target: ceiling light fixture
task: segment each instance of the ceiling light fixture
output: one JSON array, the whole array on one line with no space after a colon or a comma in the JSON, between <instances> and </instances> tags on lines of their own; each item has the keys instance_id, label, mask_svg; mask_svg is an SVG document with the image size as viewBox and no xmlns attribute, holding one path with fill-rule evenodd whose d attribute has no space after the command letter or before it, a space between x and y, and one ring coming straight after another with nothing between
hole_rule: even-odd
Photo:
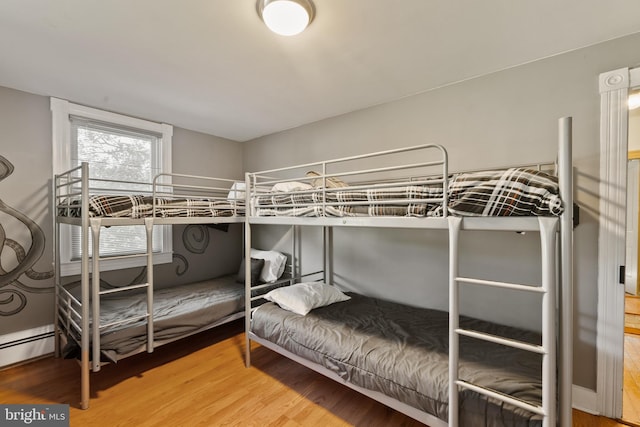
<instances>
[{"instance_id":1,"label":"ceiling light fixture","mask_svg":"<svg viewBox=\"0 0 640 427\"><path fill-rule=\"evenodd\" d=\"M280 35L289 36L295 35L300 33L310 24L314 17L315 13L314 6L311 0L257 0L257 10L259 15L270 30Z\"/></svg>"},{"instance_id":2,"label":"ceiling light fixture","mask_svg":"<svg viewBox=\"0 0 640 427\"><path fill-rule=\"evenodd\" d=\"M633 93L635 94L631 94L628 98L628 108L631 110L635 109L640 108L640 93Z\"/></svg>"}]
</instances>

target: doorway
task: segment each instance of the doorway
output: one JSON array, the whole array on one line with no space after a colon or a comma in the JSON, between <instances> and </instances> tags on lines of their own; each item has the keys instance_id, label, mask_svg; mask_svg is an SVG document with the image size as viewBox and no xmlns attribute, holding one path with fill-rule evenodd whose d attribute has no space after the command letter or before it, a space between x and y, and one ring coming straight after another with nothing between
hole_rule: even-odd
<instances>
[{"instance_id":1,"label":"doorway","mask_svg":"<svg viewBox=\"0 0 640 427\"><path fill-rule=\"evenodd\" d=\"M640 90L636 89L629 92L628 133L627 202L625 294L624 345L624 363L622 407L622 419L635 424L640 424L640 296L638 278L638 271L640 251L639 235L640 221Z\"/></svg>"}]
</instances>

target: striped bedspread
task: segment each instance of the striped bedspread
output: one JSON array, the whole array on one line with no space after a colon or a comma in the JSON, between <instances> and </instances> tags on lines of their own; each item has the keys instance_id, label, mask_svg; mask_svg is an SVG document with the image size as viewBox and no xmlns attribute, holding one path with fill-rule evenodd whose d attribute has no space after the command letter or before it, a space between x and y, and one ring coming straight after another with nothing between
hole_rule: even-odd
<instances>
[{"instance_id":1,"label":"striped bedspread","mask_svg":"<svg viewBox=\"0 0 640 427\"><path fill-rule=\"evenodd\" d=\"M156 217L228 217L245 213L243 204L237 204L232 202L197 199L174 199L156 198ZM141 218L153 216L153 198L149 196L137 195L94 195L89 198L89 217L131 218ZM80 200L73 200L68 207L64 205L58 207L58 215L70 217L81 217L81 211Z\"/></svg>"},{"instance_id":2,"label":"striped bedspread","mask_svg":"<svg viewBox=\"0 0 640 427\"><path fill-rule=\"evenodd\" d=\"M442 216L443 188L439 180L437 184L412 185L386 188L361 189L349 187L334 189L262 194L254 199L257 209L257 216L404 216L415 217ZM512 169L457 174L450 177L447 190L449 214L464 216L556 216L562 213L563 207L559 194L557 178L536 170L517 168Z\"/></svg>"}]
</instances>

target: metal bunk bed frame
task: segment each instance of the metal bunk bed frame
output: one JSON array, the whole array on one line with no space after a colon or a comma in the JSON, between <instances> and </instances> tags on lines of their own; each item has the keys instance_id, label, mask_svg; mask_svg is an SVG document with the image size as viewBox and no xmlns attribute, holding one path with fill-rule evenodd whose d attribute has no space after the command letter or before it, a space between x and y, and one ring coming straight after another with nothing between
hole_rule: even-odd
<instances>
[{"instance_id":1,"label":"metal bunk bed frame","mask_svg":"<svg viewBox=\"0 0 640 427\"><path fill-rule=\"evenodd\" d=\"M81 409L88 409L90 399L90 371L99 372L103 363L100 354L100 333L102 329L138 320L145 320L147 328L146 346L121 358L145 351L152 353L155 346L181 339L191 334L164 341L160 344L154 343L153 284L153 225L241 223L245 221L243 203L234 207L233 216L159 217L156 201L160 197L194 197L198 194L211 198L211 194L226 194L224 198L236 180L180 174L157 174L151 183L89 178L89 163L83 161L80 166L54 176L53 184L54 204L54 233L55 315L54 321L55 357L61 357L63 341L67 339L63 332L76 333L80 336L81 396ZM95 194L131 194L132 190L115 190L111 188L90 187L92 181L101 185L112 183L141 186L146 184L152 190L148 192L134 190L135 194L149 193L152 197L151 216L143 218L132 218L90 217L89 196ZM81 227L81 247L80 300L70 293L62 283L60 256L61 224ZM146 237L146 252L142 254L100 257L100 232L103 227L144 225ZM147 314L139 317L125 319L107 324L100 324L100 300L103 295L130 291L135 289L146 289ZM146 259L146 282L104 290L100 289L100 261L107 259L125 259L143 255ZM209 326L213 327L242 317L244 313L240 311ZM174 204L171 209L199 209L186 205ZM89 232L91 236L93 256L89 256ZM71 211L80 208L80 216L69 215ZM183 180L183 184L173 183L174 179ZM71 203L80 200L80 205ZM202 182L212 184L202 186ZM224 184L229 186L217 187Z\"/></svg>"},{"instance_id":2,"label":"metal bunk bed frame","mask_svg":"<svg viewBox=\"0 0 640 427\"><path fill-rule=\"evenodd\" d=\"M434 218L352 217L268 217L256 216L256 206L252 206L252 191L257 185L257 177L294 168L322 165L323 180L332 175L326 172L326 162L301 165L246 175L247 197L247 216L245 226L245 257L250 258L251 226L255 224L269 224L290 225L292 229L292 251L293 279L296 279L297 232L300 225L323 226L323 278L327 283L330 252L326 246L331 247L332 226L419 228L449 229L449 288L449 423L383 394L349 383L331 371L251 333L251 304L246 304L246 367L250 366L251 340L256 342L386 405L430 425L458 426L458 389L466 388L543 416L543 427L572 425L573 305L573 205L572 118L564 117L559 120L557 171L560 194L564 207L561 217L456 217L447 215L446 190L443 202L443 216ZM490 281L458 276L458 237L462 230L529 231L540 233L542 284L534 285ZM458 379L459 335L467 336L542 354L542 405L539 407ZM541 295L542 318L542 345L536 346L500 337L465 330L458 327L459 305L458 289L462 284L499 287L522 292L534 292ZM340 159L337 162L428 147L420 146ZM443 176L447 177L446 152L443 148ZM246 302L251 300L250 284L246 284ZM250 277L249 267L245 277Z\"/></svg>"}]
</instances>

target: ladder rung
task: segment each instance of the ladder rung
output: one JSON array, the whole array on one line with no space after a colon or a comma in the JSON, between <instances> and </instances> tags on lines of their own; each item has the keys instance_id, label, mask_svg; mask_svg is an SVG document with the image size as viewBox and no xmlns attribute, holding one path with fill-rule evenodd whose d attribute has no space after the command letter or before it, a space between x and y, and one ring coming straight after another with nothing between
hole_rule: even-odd
<instances>
[{"instance_id":1,"label":"ladder rung","mask_svg":"<svg viewBox=\"0 0 640 427\"><path fill-rule=\"evenodd\" d=\"M129 318L117 321L102 325L100 325L100 328L106 328L123 324L128 323L135 322L135 321L147 319L149 317L150 317L148 313L144 315L131 317Z\"/></svg>"},{"instance_id":2,"label":"ladder rung","mask_svg":"<svg viewBox=\"0 0 640 427\"><path fill-rule=\"evenodd\" d=\"M456 282L463 282L469 284L474 284L488 286L498 287L516 290L530 292L542 293L546 293L545 289L539 286L534 286L517 284L505 282L493 281L461 277L456 277Z\"/></svg>"},{"instance_id":3,"label":"ladder rung","mask_svg":"<svg viewBox=\"0 0 640 427\"><path fill-rule=\"evenodd\" d=\"M484 333L460 328L455 330L456 333L478 339L483 340L516 348L540 354L547 354L547 352L543 346L528 343L513 339L497 336L492 334Z\"/></svg>"},{"instance_id":4,"label":"ladder rung","mask_svg":"<svg viewBox=\"0 0 640 427\"><path fill-rule=\"evenodd\" d=\"M148 287L150 285L147 283L141 283L143 284L139 284L133 285L120 287L113 289L104 290L99 292L100 295L104 295L121 292L126 291Z\"/></svg>"},{"instance_id":5,"label":"ladder rung","mask_svg":"<svg viewBox=\"0 0 640 427\"><path fill-rule=\"evenodd\" d=\"M456 380L457 385L471 390L489 397L491 397L529 411L542 416L547 416L543 408L505 394L479 386L473 384L463 380Z\"/></svg>"}]
</instances>

